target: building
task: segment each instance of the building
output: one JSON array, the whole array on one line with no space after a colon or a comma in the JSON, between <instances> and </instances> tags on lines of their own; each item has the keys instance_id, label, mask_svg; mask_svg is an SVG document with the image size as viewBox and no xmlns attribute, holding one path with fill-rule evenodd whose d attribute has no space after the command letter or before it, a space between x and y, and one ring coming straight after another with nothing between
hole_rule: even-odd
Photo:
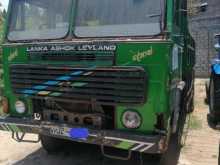
<instances>
[{"instance_id":1,"label":"building","mask_svg":"<svg viewBox=\"0 0 220 165\"><path fill-rule=\"evenodd\" d=\"M197 78L198 77L208 77L209 75L211 58L212 59L215 57L217 53L214 49L214 43L215 45L216 41L214 38L214 34L220 32L220 1L218 0L189 0L189 8L192 8L197 5L201 3L207 2L208 4L207 11L202 13L196 13L194 12L192 16L189 17L190 27L191 32L196 42L196 64L195 69Z\"/></svg>"}]
</instances>

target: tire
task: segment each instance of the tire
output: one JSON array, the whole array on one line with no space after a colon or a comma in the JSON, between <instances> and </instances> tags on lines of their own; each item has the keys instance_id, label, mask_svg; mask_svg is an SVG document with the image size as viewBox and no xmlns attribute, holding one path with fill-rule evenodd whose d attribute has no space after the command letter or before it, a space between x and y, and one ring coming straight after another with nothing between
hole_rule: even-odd
<instances>
[{"instance_id":1,"label":"tire","mask_svg":"<svg viewBox=\"0 0 220 165\"><path fill-rule=\"evenodd\" d=\"M185 108L186 108L185 106L181 105L180 104L180 108L179 117L177 123L177 127L176 132L171 134L170 139L171 140L175 142L171 144L174 145L176 145L177 149L178 148L182 146L182 138L184 126L186 118L186 117L189 112L186 112ZM191 100L190 104L190 108L192 109L193 112L193 106L194 108L193 101L194 100ZM172 124L171 122L171 128L172 126L173 122ZM174 117L174 114L173 115Z\"/></svg>"},{"instance_id":2,"label":"tire","mask_svg":"<svg viewBox=\"0 0 220 165\"><path fill-rule=\"evenodd\" d=\"M177 130L176 132L171 134L170 137L167 150L163 155L161 158L160 165L165 165L178 164L179 157L181 148L182 147L182 143L183 129L186 116L186 114L182 108L181 114L180 112L180 117L178 121L178 125ZM172 160L171 158L172 156Z\"/></svg>"},{"instance_id":3,"label":"tire","mask_svg":"<svg viewBox=\"0 0 220 165\"><path fill-rule=\"evenodd\" d=\"M218 165L220 165L220 143L219 145L219 150L218 161Z\"/></svg>"},{"instance_id":4,"label":"tire","mask_svg":"<svg viewBox=\"0 0 220 165\"><path fill-rule=\"evenodd\" d=\"M210 101L209 91L210 83L210 82L206 82L205 85L206 93L205 104L209 105Z\"/></svg>"},{"instance_id":5,"label":"tire","mask_svg":"<svg viewBox=\"0 0 220 165\"><path fill-rule=\"evenodd\" d=\"M212 120L212 121L216 123L216 122L220 121L220 116L218 115L220 111L220 102L218 101L220 98L220 76L217 75L213 73L211 75L209 89L209 103L210 117Z\"/></svg>"},{"instance_id":6,"label":"tire","mask_svg":"<svg viewBox=\"0 0 220 165\"><path fill-rule=\"evenodd\" d=\"M162 156L164 155L158 154L143 154L141 158L141 162L143 162L139 164L148 165L152 165L150 164L155 165L160 165L162 161Z\"/></svg>"},{"instance_id":7,"label":"tire","mask_svg":"<svg viewBox=\"0 0 220 165\"><path fill-rule=\"evenodd\" d=\"M44 135L39 135L40 137L41 142L42 146L48 153L48 154L52 154L63 151L65 148L66 147L68 146L68 143L71 143L69 141L56 138Z\"/></svg>"},{"instance_id":8,"label":"tire","mask_svg":"<svg viewBox=\"0 0 220 165\"><path fill-rule=\"evenodd\" d=\"M178 164L179 157L182 145L181 136L181 131L177 131L175 134L171 134L167 150L162 156L160 160L160 164L158 165L165 165Z\"/></svg>"},{"instance_id":9,"label":"tire","mask_svg":"<svg viewBox=\"0 0 220 165\"><path fill-rule=\"evenodd\" d=\"M183 112L185 111L182 111L182 113L180 113L180 118L179 116L177 131L173 134L171 135L170 140L173 141L173 146L174 144L177 148L181 148L183 145L183 132L186 116L185 112L184 114Z\"/></svg>"}]
</instances>

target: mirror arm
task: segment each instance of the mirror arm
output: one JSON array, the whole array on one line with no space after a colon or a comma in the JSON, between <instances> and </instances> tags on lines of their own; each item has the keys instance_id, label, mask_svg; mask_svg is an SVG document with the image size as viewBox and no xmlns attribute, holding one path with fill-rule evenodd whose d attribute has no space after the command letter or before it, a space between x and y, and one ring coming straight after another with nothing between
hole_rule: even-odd
<instances>
[{"instance_id":1,"label":"mirror arm","mask_svg":"<svg viewBox=\"0 0 220 165\"><path fill-rule=\"evenodd\" d=\"M183 12L188 12L188 10L186 9L181 9L178 11Z\"/></svg>"}]
</instances>

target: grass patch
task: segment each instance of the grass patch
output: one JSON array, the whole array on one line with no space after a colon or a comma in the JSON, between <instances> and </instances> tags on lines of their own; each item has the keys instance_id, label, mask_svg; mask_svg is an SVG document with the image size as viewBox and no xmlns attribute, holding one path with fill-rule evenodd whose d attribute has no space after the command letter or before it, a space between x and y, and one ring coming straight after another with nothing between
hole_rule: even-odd
<instances>
[{"instance_id":1,"label":"grass patch","mask_svg":"<svg viewBox=\"0 0 220 165\"><path fill-rule=\"evenodd\" d=\"M189 123L189 128L195 130L202 129L202 122L199 118L198 120L198 117L197 117L193 115L192 115L190 120Z\"/></svg>"},{"instance_id":2,"label":"grass patch","mask_svg":"<svg viewBox=\"0 0 220 165\"><path fill-rule=\"evenodd\" d=\"M219 157L216 155L212 155L212 159L213 158L217 159Z\"/></svg>"},{"instance_id":3,"label":"grass patch","mask_svg":"<svg viewBox=\"0 0 220 165\"><path fill-rule=\"evenodd\" d=\"M0 108L0 116L4 115L3 111L2 110L2 105Z\"/></svg>"},{"instance_id":4,"label":"grass patch","mask_svg":"<svg viewBox=\"0 0 220 165\"><path fill-rule=\"evenodd\" d=\"M189 144L186 144L188 145L184 145L182 148L182 151L183 153L191 150L192 148L193 147Z\"/></svg>"}]
</instances>

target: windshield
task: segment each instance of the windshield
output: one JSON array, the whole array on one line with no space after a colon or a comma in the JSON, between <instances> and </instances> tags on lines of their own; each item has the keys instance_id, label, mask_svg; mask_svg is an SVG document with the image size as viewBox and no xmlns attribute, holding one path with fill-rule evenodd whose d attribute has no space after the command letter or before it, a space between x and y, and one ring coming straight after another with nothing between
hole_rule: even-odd
<instances>
[{"instance_id":1,"label":"windshield","mask_svg":"<svg viewBox=\"0 0 220 165\"><path fill-rule=\"evenodd\" d=\"M64 37L68 33L69 27L69 23L71 4L71 0L12 0L12 8L10 18L9 30L8 35L8 39L12 41L21 40L25 40L46 39L56 39Z\"/></svg>"},{"instance_id":2,"label":"windshield","mask_svg":"<svg viewBox=\"0 0 220 165\"><path fill-rule=\"evenodd\" d=\"M108 37L115 36L138 36L155 35L160 33L161 29L160 25L161 13L161 0L78 0L78 3L76 15L76 20L75 35L79 37L105 37L110 36Z\"/></svg>"}]
</instances>

